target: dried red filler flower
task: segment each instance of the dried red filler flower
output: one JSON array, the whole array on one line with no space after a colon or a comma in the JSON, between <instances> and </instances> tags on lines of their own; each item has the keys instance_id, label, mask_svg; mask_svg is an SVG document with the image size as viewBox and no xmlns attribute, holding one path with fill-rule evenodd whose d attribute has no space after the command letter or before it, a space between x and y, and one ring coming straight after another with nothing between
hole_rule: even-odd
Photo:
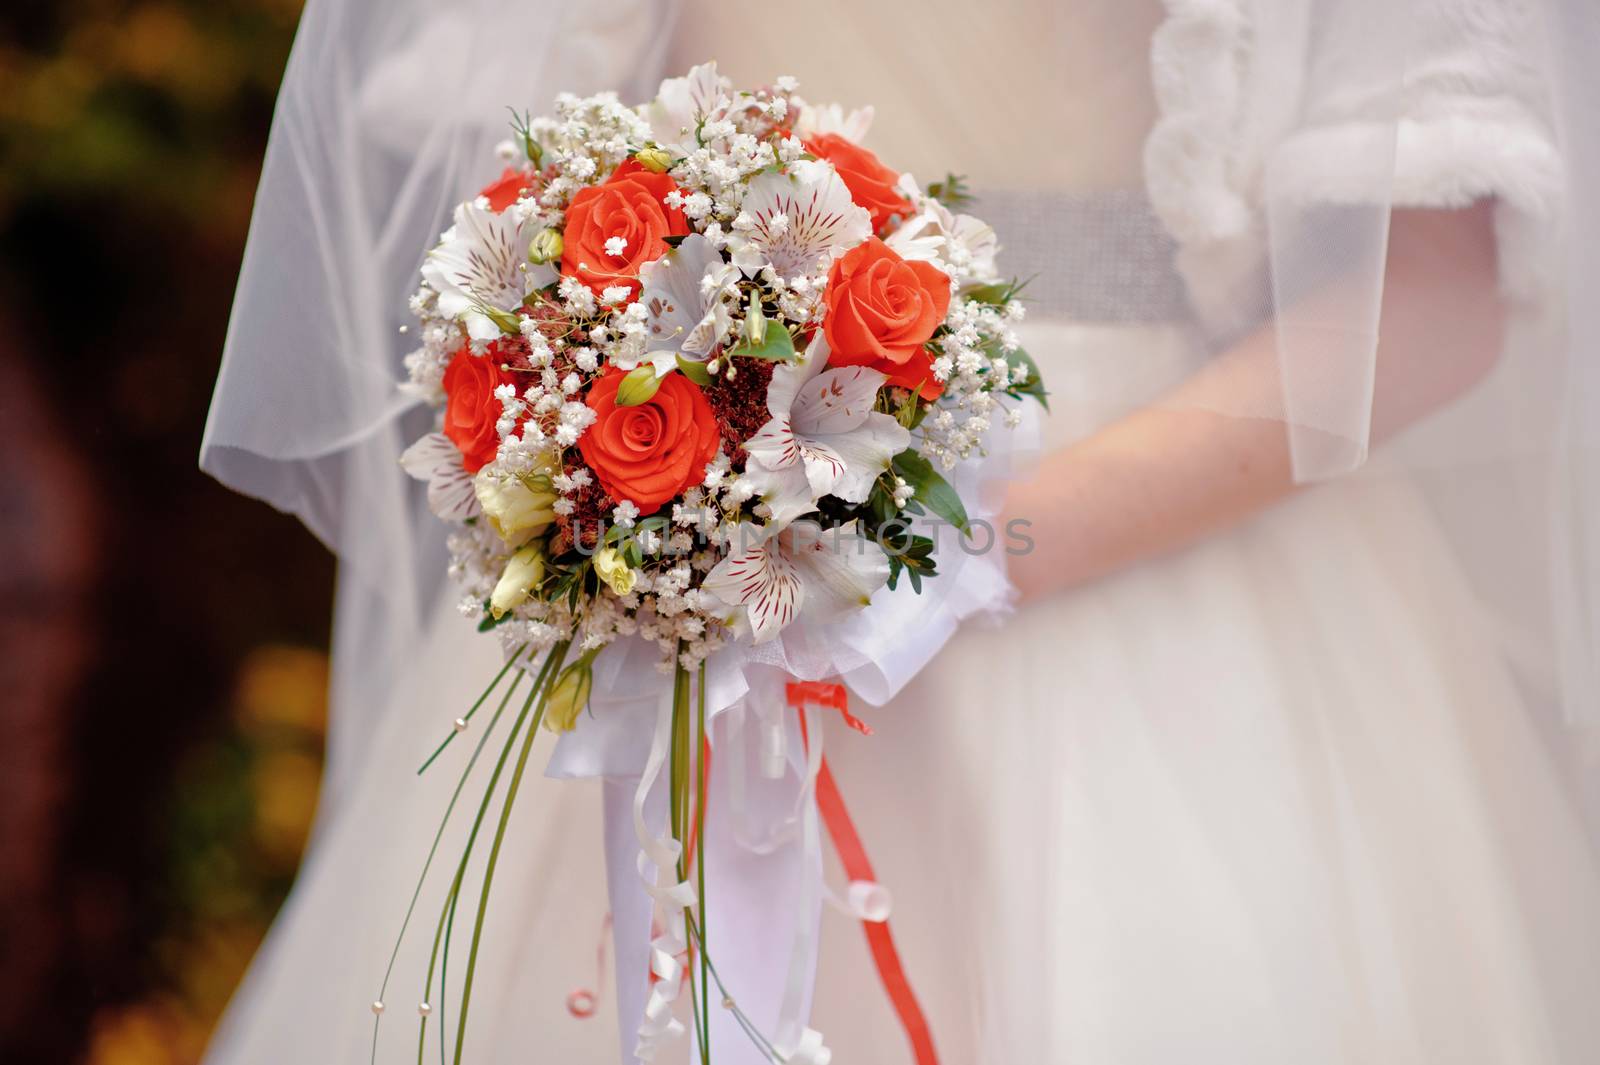
<instances>
[{"instance_id":1,"label":"dried red filler flower","mask_svg":"<svg viewBox=\"0 0 1600 1065\"><path fill-rule=\"evenodd\" d=\"M771 418L766 399L767 388L773 373L774 363L754 358L742 358L729 364L736 371L730 380L725 369L704 391L716 416L720 432L735 471L743 471L746 457L742 444L757 432Z\"/></svg>"},{"instance_id":2,"label":"dried red filler flower","mask_svg":"<svg viewBox=\"0 0 1600 1065\"><path fill-rule=\"evenodd\" d=\"M578 545L590 551L596 547L600 529L611 522L611 515L616 504L594 480L591 472L591 483L568 494L575 506L569 515L557 515L555 522L557 529L550 546L551 555L558 556ZM581 467L571 465L565 470L569 475Z\"/></svg>"}]
</instances>

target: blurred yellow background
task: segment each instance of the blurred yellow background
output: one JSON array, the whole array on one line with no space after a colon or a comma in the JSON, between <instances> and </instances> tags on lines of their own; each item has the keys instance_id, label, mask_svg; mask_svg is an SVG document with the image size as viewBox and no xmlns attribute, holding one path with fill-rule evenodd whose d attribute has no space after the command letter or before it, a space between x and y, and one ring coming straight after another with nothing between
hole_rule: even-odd
<instances>
[{"instance_id":1,"label":"blurred yellow background","mask_svg":"<svg viewBox=\"0 0 1600 1065\"><path fill-rule=\"evenodd\" d=\"M290 884L313 817L320 769L332 563L295 521L226 492L194 466L277 88L301 6L294 0L119 3L108 0L10 0L0 14L0 478L0 1045L0 1061L164 1065L194 1062Z\"/></svg>"}]
</instances>

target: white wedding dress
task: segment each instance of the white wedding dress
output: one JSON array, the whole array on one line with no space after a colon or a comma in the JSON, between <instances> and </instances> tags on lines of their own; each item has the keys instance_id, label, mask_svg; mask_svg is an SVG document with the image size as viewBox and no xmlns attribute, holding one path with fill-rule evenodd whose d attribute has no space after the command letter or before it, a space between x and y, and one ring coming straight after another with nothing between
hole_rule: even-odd
<instances>
[{"instance_id":1,"label":"white wedding dress","mask_svg":"<svg viewBox=\"0 0 1600 1065\"><path fill-rule=\"evenodd\" d=\"M1317 487L1199 546L1025 608L995 627L972 623L888 706L865 713L878 735L837 739L829 754L882 878L896 893L894 929L945 1061L1081 1065L1378 1065L1575 1065L1600 1058L1600 869L1526 689L1439 525L1425 486L1378 455L1373 473ZM1012 242L1007 266L1048 290L1071 245L1097 240L1106 317L1117 317L1118 283L1157 306L1150 236L1100 231L1095 203L1110 199L1124 229L1127 196L1145 185L1164 212L1203 230L1214 193L1195 173L1171 172L1144 142L1148 122L1189 123L1172 98L1203 112L1223 107L1206 41L1240 28L1252 5L1174 3L1142 20L1095 4L980 22L957 42L919 40L931 69L949 69L961 54L1026 56L1039 45L1017 27L1072 44L1065 71L1020 61L997 75L1001 97L1036 100L1051 89L1085 150L1030 178L1024 151L971 160L982 213ZM1498 32L1521 13L1516 4L1442 5L1437 63L1455 65L1448 91L1409 104L1444 126L1484 116L1484 130L1411 140L1398 163L1396 207L1462 206L1461 188L1510 197L1541 179L1537 124L1520 125L1504 100L1521 87ZM1208 358L1191 322L1098 321L1073 270L1064 312L1043 297L1022 332L1052 392L1044 446L1057 449L1171 390ZM763 48L744 38L732 72L784 68L837 94L879 103L871 145L921 175L963 141L941 129L971 130L978 144L992 97L939 91L937 108L898 103L929 87L877 84L869 57L792 36ZM842 1062L909 1061L905 1038L885 996L862 993L873 966L858 927L827 917L814 1020ZM1231 258L1192 244L1183 250L1194 305L1215 298ZM1146 30L1165 18L1166 110L1150 115ZM900 12L851 12L865 51L893 34ZM1337 71L1337 31L1329 30L1308 65ZM1493 152L1472 152L1478 132L1502 138ZM1360 86L1322 84L1326 96L1359 95ZM829 53L812 71L794 57ZM930 22L961 17L935 4Z\"/></svg>"},{"instance_id":2,"label":"white wedding dress","mask_svg":"<svg viewBox=\"0 0 1600 1065\"><path fill-rule=\"evenodd\" d=\"M1204 545L1021 610L997 628L969 627L890 705L868 715L877 735L839 739L829 751L882 879L896 892L895 930L947 1061L1154 1065L1178 1062L1420 1065L1584 1062L1600 1045L1593 1005L1600 990L1600 878L1577 816L1490 633L1457 622L1476 610L1423 503L1406 483L1326 485ZM1183 373L1181 351L1147 330L1035 325L1029 333L1049 353L1057 435L1089 430L1133 360ZM886 1002L860 991L871 964L856 927L826 922L815 1020L843 1061L905 1061L904 1038ZM1317 601L1341 602L1339 611L1307 611ZM1073 410L1080 386L1097 398Z\"/></svg>"},{"instance_id":3,"label":"white wedding dress","mask_svg":"<svg viewBox=\"0 0 1600 1065\"><path fill-rule=\"evenodd\" d=\"M1200 545L990 620L972 619L915 680L883 708L855 706L877 735L830 728L827 753L881 880L894 892L893 931L946 1065L1587 1065L1600 1055L1600 869L1561 763L1561 725L1549 713L1549 648L1508 641L1473 550L1442 517L1499 483L1494 472L1443 483L1399 441L1365 473L1314 488ZM1360 111L1363 86L1342 83L1336 24L1303 55L1277 55L1268 24L1308 5L1216 0L873 4L810 0L782 34L762 25L769 12L684 3L669 43L645 31L644 4L568 16L583 31L561 60L604 82L639 84L712 56L742 85L793 72L816 97L877 104L870 148L925 181L964 170L1015 253L1002 268L1046 273L1022 337L1052 392L1044 446L1057 449L1163 394L1203 364L1238 321L1206 322L1261 261L1259 161L1310 112ZM464 752L417 781L412 771L496 667L496 648L453 613L447 594L424 619L382 712L352 712L306 870L211 1049L210 1065L367 1061L374 998L413 883ZM595 973L607 917L599 783L528 779L498 876L473 999L468 1062L617 1061L612 973ZM1502 47L1518 0L1428 0L1444 29L1417 69L1445 68L1444 90L1401 100L1395 205L1453 207L1485 195L1502 199L1503 268L1521 271L1519 212L1536 203L1553 148L1522 106L1522 61ZM826 913L813 1016L841 1065L912 1060L856 924ZM459 813L390 984L381 1062L412 1059L418 996L442 885L466 827ZM1306 67L1308 104L1276 98L1275 66ZM600 992L594 1016L575 1017L568 998L578 988ZM1312 140L1307 182L1340 169ZM758 1060L749 1047L714 1047L724 1065ZM1530 268L1507 283L1538 300L1540 277ZM1501 559L1510 585L1541 559ZM451 972L463 963L470 920L458 923ZM1223 219L1246 219L1236 239L1219 236ZM1000 126L1033 107L1050 117Z\"/></svg>"}]
</instances>

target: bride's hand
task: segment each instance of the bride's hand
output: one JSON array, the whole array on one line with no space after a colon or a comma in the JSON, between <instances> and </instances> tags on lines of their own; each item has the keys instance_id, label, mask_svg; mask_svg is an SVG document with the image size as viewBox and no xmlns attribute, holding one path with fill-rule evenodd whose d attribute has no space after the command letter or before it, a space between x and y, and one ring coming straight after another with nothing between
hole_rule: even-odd
<instances>
[{"instance_id":1,"label":"bride's hand","mask_svg":"<svg viewBox=\"0 0 1600 1065\"><path fill-rule=\"evenodd\" d=\"M1011 576L1026 600L1078 585L1227 528L1294 491L1286 428L1280 419L1233 417L1216 410L1274 409L1280 387L1274 337L1270 324L1221 354L1159 403L1140 409L1047 458L1032 478L1015 486L1008 497L1006 520L1026 519L1034 549L1009 560ZM1498 288L1491 202L1456 211L1396 210L1390 229L1372 412L1373 441L1389 436L1470 389L1493 367L1501 349L1504 307Z\"/></svg>"}]
</instances>

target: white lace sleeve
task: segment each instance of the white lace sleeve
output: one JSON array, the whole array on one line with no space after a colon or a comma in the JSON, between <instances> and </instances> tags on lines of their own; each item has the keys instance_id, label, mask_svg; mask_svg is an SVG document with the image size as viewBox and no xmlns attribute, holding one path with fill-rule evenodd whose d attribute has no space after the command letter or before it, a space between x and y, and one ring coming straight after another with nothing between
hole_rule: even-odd
<instances>
[{"instance_id":1,"label":"white lace sleeve","mask_svg":"<svg viewBox=\"0 0 1600 1065\"><path fill-rule=\"evenodd\" d=\"M1255 282L1264 248L1263 212L1269 189L1310 202L1341 204L1367 202L1374 192L1371 161L1376 154L1392 160L1392 178L1381 191L1394 207L1459 207L1490 196L1498 200L1503 282L1524 295L1541 288L1548 273L1530 249L1548 248L1561 202L1562 172L1540 70L1544 41L1530 0L1412 0L1392 10L1359 2L1212 0L1168 0L1169 17L1153 39L1152 60L1161 116L1146 144L1146 176L1153 205L1183 246L1181 262L1199 312L1238 303L1238 286ZM1378 11L1397 29L1390 54L1374 57L1372 16Z\"/></svg>"}]
</instances>

